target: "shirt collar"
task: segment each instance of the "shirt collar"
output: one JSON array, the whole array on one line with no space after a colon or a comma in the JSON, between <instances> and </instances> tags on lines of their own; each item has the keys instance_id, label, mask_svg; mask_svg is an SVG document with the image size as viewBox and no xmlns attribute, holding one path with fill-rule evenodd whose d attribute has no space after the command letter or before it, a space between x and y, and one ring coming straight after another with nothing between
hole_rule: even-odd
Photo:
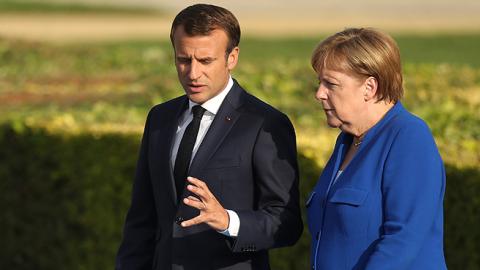
<instances>
[{"instance_id":1,"label":"shirt collar","mask_svg":"<svg viewBox=\"0 0 480 270\"><path fill-rule=\"evenodd\" d=\"M229 79L227 84L225 88L218 94L212 98L208 100L201 105L206 110L214 115L216 115L224 99L231 89L233 85L233 80L231 76L229 76ZM193 106L198 105L198 104L189 100L189 112Z\"/></svg>"}]
</instances>

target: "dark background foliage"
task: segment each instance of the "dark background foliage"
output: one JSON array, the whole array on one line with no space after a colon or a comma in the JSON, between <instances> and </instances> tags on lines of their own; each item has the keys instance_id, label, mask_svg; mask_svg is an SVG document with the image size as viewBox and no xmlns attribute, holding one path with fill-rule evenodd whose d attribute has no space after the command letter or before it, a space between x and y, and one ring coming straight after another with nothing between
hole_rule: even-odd
<instances>
[{"instance_id":1,"label":"dark background foliage","mask_svg":"<svg viewBox=\"0 0 480 270\"><path fill-rule=\"evenodd\" d=\"M128 208L137 152L140 138L135 135L107 134L102 135L82 134L75 135L53 134L41 129L3 125L0 129L0 177L1 181L0 196L0 240L0 269L49 269L113 269L116 250L119 244L124 217ZM445 201L445 250L449 269L480 269L480 219L480 197L480 171L476 168L458 168L447 165L447 191ZM309 261L309 236L306 227L302 238L294 247L274 250L271 255L273 269L307 269ZM308 158L300 151L299 156L302 202L311 189L321 170L314 160Z\"/></svg>"}]
</instances>

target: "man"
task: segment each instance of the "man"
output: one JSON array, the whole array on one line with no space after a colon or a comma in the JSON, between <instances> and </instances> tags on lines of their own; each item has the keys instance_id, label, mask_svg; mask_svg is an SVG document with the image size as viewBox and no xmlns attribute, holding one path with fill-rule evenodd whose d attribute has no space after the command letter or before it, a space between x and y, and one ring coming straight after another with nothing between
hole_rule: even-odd
<instances>
[{"instance_id":1,"label":"man","mask_svg":"<svg viewBox=\"0 0 480 270\"><path fill-rule=\"evenodd\" d=\"M237 64L239 52L240 29L236 18L226 9L211 5L199 4L188 7L180 12L173 21L170 37L173 45L178 78L186 94L156 106L149 112L141 146L133 190L131 206L126 218L123 241L117 254L116 269L182 269L186 270L221 269L270 269L268 259L268 249L295 244L303 230L298 201L298 171L296 157L295 133L292 125L285 115L247 93L229 74Z\"/></svg>"}]
</instances>

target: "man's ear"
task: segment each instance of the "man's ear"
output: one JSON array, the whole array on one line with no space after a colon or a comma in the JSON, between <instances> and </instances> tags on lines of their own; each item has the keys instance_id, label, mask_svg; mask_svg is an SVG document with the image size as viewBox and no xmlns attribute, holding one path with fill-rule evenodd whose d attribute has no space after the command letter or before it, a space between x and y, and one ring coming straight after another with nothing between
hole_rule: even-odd
<instances>
[{"instance_id":1,"label":"man's ear","mask_svg":"<svg viewBox=\"0 0 480 270\"><path fill-rule=\"evenodd\" d=\"M238 62L239 52L239 48L238 46L234 48L233 48L231 52L229 54L227 58L227 67L229 71L233 70L237 64Z\"/></svg>"},{"instance_id":2,"label":"man's ear","mask_svg":"<svg viewBox=\"0 0 480 270\"><path fill-rule=\"evenodd\" d=\"M364 84L365 88L364 93L364 100L367 101L374 99L376 95L376 93L378 89L378 82L376 78L372 76L371 76L366 79Z\"/></svg>"}]
</instances>

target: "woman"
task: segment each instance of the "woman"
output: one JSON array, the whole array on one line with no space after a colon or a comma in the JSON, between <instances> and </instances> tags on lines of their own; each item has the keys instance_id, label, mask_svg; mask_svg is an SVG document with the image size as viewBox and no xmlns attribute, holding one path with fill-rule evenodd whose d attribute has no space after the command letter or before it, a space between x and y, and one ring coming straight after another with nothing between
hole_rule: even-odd
<instances>
[{"instance_id":1,"label":"woman","mask_svg":"<svg viewBox=\"0 0 480 270\"><path fill-rule=\"evenodd\" d=\"M400 55L397 45L391 37L372 29L347 29L332 36L320 43L314 52L311 61L319 79L319 86L315 96L325 111L328 126L341 129L332 155L307 202L308 221L312 239L311 259L312 269L338 270L343 269L446 269L443 251L443 201L445 189L445 175L443 163L428 127L422 120L405 110L400 101L403 93Z\"/></svg>"}]
</instances>

